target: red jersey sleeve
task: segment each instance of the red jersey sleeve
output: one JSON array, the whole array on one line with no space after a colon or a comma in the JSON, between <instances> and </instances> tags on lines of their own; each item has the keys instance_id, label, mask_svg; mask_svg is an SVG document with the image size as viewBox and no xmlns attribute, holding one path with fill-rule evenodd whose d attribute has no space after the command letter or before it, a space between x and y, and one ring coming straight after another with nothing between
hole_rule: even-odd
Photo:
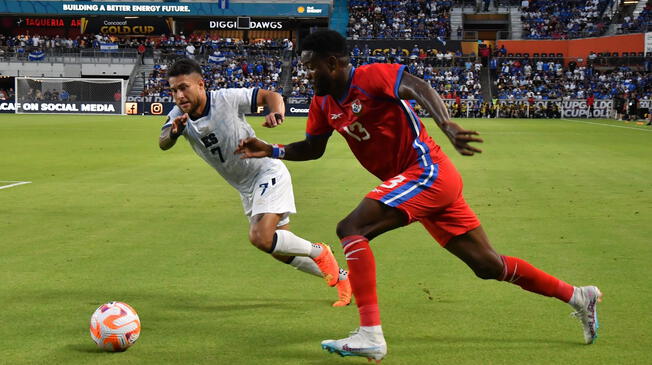
<instances>
[{"instance_id":1,"label":"red jersey sleeve","mask_svg":"<svg viewBox=\"0 0 652 365\"><path fill-rule=\"evenodd\" d=\"M365 70L364 77L356 78L358 85L375 97L387 97L395 99L400 99L398 91L405 67L405 65L397 64L391 64L377 63L375 64L370 64Z\"/></svg>"},{"instance_id":2,"label":"red jersey sleeve","mask_svg":"<svg viewBox=\"0 0 652 365\"><path fill-rule=\"evenodd\" d=\"M325 97L318 97L313 97L310 105L306 128L306 134L309 138L309 136L329 135L333 132L333 127L329 125L326 113L323 109L324 107Z\"/></svg>"}]
</instances>

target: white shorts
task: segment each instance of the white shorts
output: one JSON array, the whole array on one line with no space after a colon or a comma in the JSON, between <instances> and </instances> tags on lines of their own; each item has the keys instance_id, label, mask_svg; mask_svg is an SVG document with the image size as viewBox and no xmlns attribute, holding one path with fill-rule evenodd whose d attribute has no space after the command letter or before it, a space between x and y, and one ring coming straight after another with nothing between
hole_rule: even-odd
<instances>
[{"instance_id":1,"label":"white shorts","mask_svg":"<svg viewBox=\"0 0 652 365\"><path fill-rule=\"evenodd\" d=\"M261 214L267 213L282 214L282 218L278 225L281 226L288 224L290 220L288 215L296 213L291 176L284 163L274 165L269 169L261 173L255 180L253 193L240 193L241 198L245 214L251 222L252 217Z\"/></svg>"}]
</instances>

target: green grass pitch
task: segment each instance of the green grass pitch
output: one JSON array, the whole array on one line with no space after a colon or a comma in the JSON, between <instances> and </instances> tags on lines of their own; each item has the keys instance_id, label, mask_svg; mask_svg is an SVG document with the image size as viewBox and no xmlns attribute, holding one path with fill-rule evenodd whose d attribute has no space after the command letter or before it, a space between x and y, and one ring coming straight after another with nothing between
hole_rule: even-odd
<instances>
[{"instance_id":1,"label":"green grass pitch","mask_svg":"<svg viewBox=\"0 0 652 365\"><path fill-rule=\"evenodd\" d=\"M0 364L366 364L366 359L337 357L320 350L321 339L342 337L357 326L356 307L330 308L336 294L321 281L276 262L247 243L247 225L237 193L191 151L185 140L166 153L158 149L157 140L163 118L42 115L1 115L0 120L0 180L33 182L0 190ZM574 285L597 284L606 296L599 307L600 337L594 346L583 345L581 326L569 316L572 308L553 299L530 294L513 285L476 279L468 268L436 244L418 224L385 234L373 241L377 263L380 306L390 353L383 364L617 364L649 362L652 303L652 133L649 127L602 120L536 120L478 119L458 121L464 126L482 132L484 154L468 158L455 154L430 119L428 129L457 165L465 180L465 195L500 253L521 257ZM324 157L319 161L287 163L293 175L298 214L292 217L292 230L305 238L333 243L338 259L343 258L335 233L336 225L378 182L358 164L340 136L333 136ZM103 301L122 300L136 308L142 321L141 339L126 353L110 354L97 350L87 331L90 315ZM261 118L249 118L262 138L283 144L304 138L304 118L289 118L284 126L270 131L261 127Z\"/></svg>"}]
</instances>

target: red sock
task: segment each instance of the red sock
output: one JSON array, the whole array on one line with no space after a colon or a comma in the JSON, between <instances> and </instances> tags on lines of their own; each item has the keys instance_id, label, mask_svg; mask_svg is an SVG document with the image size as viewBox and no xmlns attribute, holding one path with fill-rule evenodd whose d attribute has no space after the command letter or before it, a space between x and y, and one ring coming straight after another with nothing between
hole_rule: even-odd
<instances>
[{"instance_id":1,"label":"red sock","mask_svg":"<svg viewBox=\"0 0 652 365\"><path fill-rule=\"evenodd\" d=\"M341 241L349 270L349 279L359 312L361 326L373 326L381 324L376 289L376 275L375 260L367 239L362 236L348 236L341 239Z\"/></svg>"},{"instance_id":2,"label":"red sock","mask_svg":"<svg viewBox=\"0 0 652 365\"><path fill-rule=\"evenodd\" d=\"M507 281L520 286L525 290L540 294L546 296L557 298L565 302L569 302L572 296L574 288L573 286L538 269L526 261L519 258L505 256L501 256L504 266L503 272L499 280L502 281Z\"/></svg>"}]
</instances>

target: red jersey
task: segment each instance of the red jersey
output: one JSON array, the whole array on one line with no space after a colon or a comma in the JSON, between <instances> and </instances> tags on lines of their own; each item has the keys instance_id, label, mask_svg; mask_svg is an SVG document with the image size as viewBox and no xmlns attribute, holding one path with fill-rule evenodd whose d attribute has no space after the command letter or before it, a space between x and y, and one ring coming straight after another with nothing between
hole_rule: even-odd
<instances>
[{"instance_id":1,"label":"red jersey","mask_svg":"<svg viewBox=\"0 0 652 365\"><path fill-rule=\"evenodd\" d=\"M418 164L423 170L447 157L428 134L423 124L407 101L401 100L398 95L398 90L405 66L398 64L371 64L354 68L350 71L348 90L341 100L336 100L330 95L313 97L310 107L306 130L308 137L329 134L335 129L345 138L355 156L366 169L382 180L386 180Z\"/></svg>"}]
</instances>

